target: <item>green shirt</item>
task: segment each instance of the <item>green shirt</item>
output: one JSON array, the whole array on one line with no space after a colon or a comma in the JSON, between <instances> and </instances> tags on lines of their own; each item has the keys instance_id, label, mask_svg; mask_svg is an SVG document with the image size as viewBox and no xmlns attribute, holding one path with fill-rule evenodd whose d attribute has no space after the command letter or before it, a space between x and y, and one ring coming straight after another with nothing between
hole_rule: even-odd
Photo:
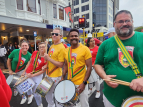
<instances>
[{"instance_id":1,"label":"green shirt","mask_svg":"<svg viewBox=\"0 0 143 107\"><path fill-rule=\"evenodd\" d=\"M105 67L105 69L104 69L107 75L118 75L114 78L125 81L130 82L134 79L136 79L136 77L134 73L128 63L126 59L122 53L116 42L114 37L111 37L111 38L103 42L99 48L96 58L95 64L104 65ZM132 96L137 95L143 95L141 92L134 91L127 86L120 85L116 88L112 88L105 83L107 82L104 82L104 87L103 92L107 99L116 107L121 107L122 104L125 99ZM122 42L126 47L128 51L139 68L140 71L143 75L143 33L139 32L135 32L135 34L130 38L126 40L122 40Z\"/></svg>"},{"instance_id":2,"label":"green shirt","mask_svg":"<svg viewBox=\"0 0 143 107\"><path fill-rule=\"evenodd\" d=\"M12 60L11 63L11 68L13 72L15 72L18 62L20 49L16 49L12 51L11 54L7 57ZM23 68L21 67L25 66L22 70L26 67L27 64L31 57L31 53L27 52L27 54L25 55L22 54L21 56L21 60L20 65L18 69Z\"/></svg>"}]
</instances>

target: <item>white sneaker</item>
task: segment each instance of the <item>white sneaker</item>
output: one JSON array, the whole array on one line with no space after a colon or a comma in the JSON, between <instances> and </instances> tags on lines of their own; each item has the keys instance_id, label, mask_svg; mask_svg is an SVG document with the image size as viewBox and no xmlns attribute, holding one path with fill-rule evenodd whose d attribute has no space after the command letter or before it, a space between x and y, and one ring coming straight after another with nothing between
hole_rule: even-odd
<instances>
[{"instance_id":1,"label":"white sneaker","mask_svg":"<svg viewBox=\"0 0 143 107\"><path fill-rule=\"evenodd\" d=\"M43 107L43 106L42 102L41 105L37 106L39 107Z\"/></svg>"},{"instance_id":2,"label":"white sneaker","mask_svg":"<svg viewBox=\"0 0 143 107\"><path fill-rule=\"evenodd\" d=\"M92 91L90 88L88 91L88 95L89 95L93 92Z\"/></svg>"},{"instance_id":3,"label":"white sneaker","mask_svg":"<svg viewBox=\"0 0 143 107\"><path fill-rule=\"evenodd\" d=\"M31 104L34 96L33 94L29 97L28 98L28 103L26 104Z\"/></svg>"},{"instance_id":4,"label":"white sneaker","mask_svg":"<svg viewBox=\"0 0 143 107\"><path fill-rule=\"evenodd\" d=\"M100 92L96 92L95 98L99 98L100 96Z\"/></svg>"},{"instance_id":5,"label":"white sneaker","mask_svg":"<svg viewBox=\"0 0 143 107\"><path fill-rule=\"evenodd\" d=\"M15 88L14 90L14 96L17 96L18 94L18 92Z\"/></svg>"},{"instance_id":6,"label":"white sneaker","mask_svg":"<svg viewBox=\"0 0 143 107\"><path fill-rule=\"evenodd\" d=\"M23 97L22 95L22 99L20 103L20 104L24 104L25 103L27 99L25 95Z\"/></svg>"}]
</instances>

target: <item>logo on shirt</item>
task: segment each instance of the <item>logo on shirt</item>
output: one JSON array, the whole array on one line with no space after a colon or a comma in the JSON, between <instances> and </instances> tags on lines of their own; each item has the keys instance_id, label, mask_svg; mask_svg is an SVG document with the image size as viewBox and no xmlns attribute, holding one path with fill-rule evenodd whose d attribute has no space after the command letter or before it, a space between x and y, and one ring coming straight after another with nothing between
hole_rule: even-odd
<instances>
[{"instance_id":1,"label":"logo on shirt","mask_svg":"<svg viewBox=\"0 0 143 107\"><path fill-rule=\"evenodd\" d=\"M55 49L53 48L52 48L49 53L50 58L51 57Z\"/></svg>"},{"instance_id":2,"label":"logo on shirt","mask_svg":"<svg viewBox=\"0 0 143 107\"><path fill-rule=\"evenodd\" d=\"M20 67L21 66L23 66L26 60L25 58L21 57Z\"/></svg>"},{"instance_id":3,"label":"logo on shirt","mask_svg":"<svg viewBox=\"0 0 143 107\"><path fill-rule=\"evenodd\" d=\"M37 68L41 62L40 58L39 60L38 58L36 65ZM35 59L36 59L35 57L34 61L35 63Z\"/></svg>"},{"instance_id":4,"label":"logo on shirt","mask_svg":"<svg viewBox=\"0 0 143 107\"><path fill-rule=\"evenodd\" d=\"M128 68L129 64L126 58L123 54L120 48L118 48L119 61L122 66L126 68L127 66ZM134 47L130 46L125 46L127 50L133 59L133 55Z\"/></svg>"},{"instance_id":5,"label":"logo on shirt","mask_svg":"<svg viewBox=\"0 0 143 107\"><path fill-rule=\"evenodd\" d=\"M72 53L72 54L71 58L72 62L73 67L76 63L76 59L77 55L76 53Z\"/></svg>"}]
</instances>

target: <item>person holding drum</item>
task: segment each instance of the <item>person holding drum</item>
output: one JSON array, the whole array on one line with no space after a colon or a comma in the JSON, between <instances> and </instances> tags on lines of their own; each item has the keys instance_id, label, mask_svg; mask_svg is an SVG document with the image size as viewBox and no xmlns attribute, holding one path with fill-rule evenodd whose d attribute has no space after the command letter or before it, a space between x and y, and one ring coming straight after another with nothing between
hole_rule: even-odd
<instances>
[{"instance_id":1,"label":"person holding drum","mask_svg":"<svg viewBox=\"0 0 143 107\"><path fill-rule=\"evenodd\" d=\"M49 91L45 97L47 102L48 102L48 107L55 107L55 105L56 104L56 107L61 107L61 105L56 102L55 104L54 102L54 99L53 94L55 87L61 79L62 73L62 69L64 62L64 52L65 48L63 44L61 43L61 39L63 35L63 30L59 28L55 28L51 34L52 34L52 39L54 43L55 44L51 45L50 49L47 55L46 53L44 56L45 60L48 60L47 66L48 64L47 74L54 82L54 83Z\"/></svg>"},{"instance_id":2,"label":"person holding drum","mask_svg":"<svg viewBox=\"0 0 143 107\"><path fill-rule=\"evenodd\" d=\"M68 72L68 80L70 80L76 85L78 94L79 96L80 104L81 102L81 107L89 107L88 98L88 85L86 85L89 77L91 73L92 65L92 57L89 48L85 46L80 43L79 42L79 31L76 29L71 29L69 32L69 36L71 47L70 47L65 50L65 63L64 68L63 75L61 80L64 80L65 77ZM87 66L87 71L86 69Z\"/></svg>"},{"instance_id":3,"label":"person holding drum","mask_svg":"<svg viewBox=\"0 0 143 107\"><path fill-rule=\"evenodd\" d=\"M38 45L39 51L34 51L32 54L31 58L26 67L24 70L23 74L21 75L25 75L25 73L27 77L32 79L35 83L35 85L32 90L30 90L26 93L29 95L28 98L28 103L29 105L32 101L33 97L32 93L33 91L36 102L38 106L39 107L43 107L41 95L40 96L37 92L36 94L35 91L38 86L42 80L43 75L44 71L42 71L42 68L46 63L44 59L44 56L46 44L45 42L40 42Z\"/></svg>"},{"instance_id":4,"label":"person holding drum","mask_svg":"<svg viewBox=\"0 0 143 107\"><path fill-rule=\"evenodd\" d=\"M9 56L8 57L7 63L9 71L9 74L12 75L15 73L19 76L21 76L21 75L23 72L27 64L30 59L31 55L32 54L28 52L29 47L28 43L26 39L21 39L20 42L21 49L17 49L13 50ZM20 104L24 104L27 98L23 96ZM15 97L18 93L17 89L14 89L14 95Z\"/></svg>"},{"instance_id":5,"label":"person holding drum","mask_svg":"<svg viewBox=\"0 0 143 107\"><path fill-rule=\"evenodd\" d=\"M114 18L114 24L115 30L117 35L114 36L103 42L99 48L98 51L94 67L97 73L102 79L107 80L104 82L103 99L103 100L105 107L122 107L122 105L123 101L129 97L134 96L139 96L137 95L143 96L143 68L143 57L142 52L143 54L143 47L142 49L143 43L142 39L143 37L143 33L133 31L133 18L131 13L127 10L122 10L118 12L117 13ZM117 84L121 83L121 79L123 81L131 82L128 86L122 85ZM134 103L134 105L138 107L142 105L137 105L140 103ZM116 79L117 79L118 83L116 83L112 81ZM104 69L103 70L102 65L104 65ZM130 105L126 106L124 107L129 107Z\"/></svg>"},{"instance_id":6,"label":"person holding drum","mask_svg":"<svg viewBox=\"0 0 143 107\"><path fill-rule=\"evenodd\" d=\"M89 93L91 93L92 92L93 82L95 82L95 86L97 91L95 97L95 98L99 98L100 96L100 88L99 77L96 73L94 69L92 69L91 74L88 80L89 82ZM99 47L95 45L95 41L94 38L90 37L88 37L87 42L87 46L90 50L92 57L92 67L94 65L96 58L96 57L98 50Z\"/></svg>"}]
</instances>

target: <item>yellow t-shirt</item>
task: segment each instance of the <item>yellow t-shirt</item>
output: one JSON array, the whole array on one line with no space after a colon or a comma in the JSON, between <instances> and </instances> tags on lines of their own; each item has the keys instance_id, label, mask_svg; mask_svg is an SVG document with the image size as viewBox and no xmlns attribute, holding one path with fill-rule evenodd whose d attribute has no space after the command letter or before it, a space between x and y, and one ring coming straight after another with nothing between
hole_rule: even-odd
<instances>
[{"instance_id":1,"label":"yellow t-shirt","mask_svg":"<svg viewBox=\"0 0 143 107\"><path fill-rule=\"evenodd\" d=\"M55 45L53 44L50 48L49 52L48 53L51 58L56 61L60 62L64 62L64 54L65 48L63 44L62 43ZM54 64L49 61L48 60L48 65L47 75L50 77L57 77L62 76L62 68L58 68L60 67L56 68L55 67L56 67ZM56 69L50 74L48 74L48 72L52 71L54 68Z\"/></svg>"},{"instance_id":2,"label":"yellow t-shirt","mask_svg":"<svg viewBox=\"0 0 143 107\"><path fill-rule=\"evenodd\" d=\"M75 49L72 49L72 53L71 57L72 56L71 58L67 56L69 56L69 48L65 49L65 59L67 60L68 68L68 79L69 79L73 78L72 79L71 81L76 85L81 85L79 84L83 83L85 77L86 71L86 65L85 61L90 58L92 57L90 52L89 48L81 44L79 44L79 47ZM69 72L69 66L71 66L69 62L69 58L73 60L71 61L73 66L73 72L71 69Z\"/></svg>"}]
</instances>

